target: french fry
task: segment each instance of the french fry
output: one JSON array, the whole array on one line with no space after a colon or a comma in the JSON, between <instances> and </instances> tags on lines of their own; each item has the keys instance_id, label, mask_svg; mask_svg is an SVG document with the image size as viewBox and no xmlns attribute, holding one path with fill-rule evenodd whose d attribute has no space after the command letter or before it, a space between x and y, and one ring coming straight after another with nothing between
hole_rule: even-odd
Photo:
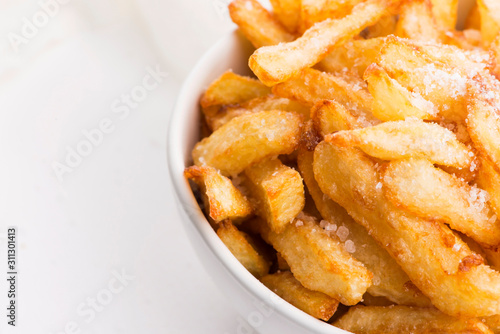
<instances>
[{"instance_id":1,"label":"french fry","mask_svg":"<svg viewBox=\"0 0 500 334\"><path fill-rule=\"evenodd\" d=\"M461 319L452 317L432 308L420 308L392 305L394 306L357 306L350 308L348 312L335 322L334 326L359 334L406 333L477 333L492 334L489 328L478 319Z\"/></svg>"},{"instance_id":2,"label":"french fry","mask_svg":"<svg viewBox=\"0 0 500 334\"><path fill-rule=\"evenodd\" d=\"M371 124L362 123L362 121L353 115L341 104L333 100L321 100L315 104L311 110L311 118L312 118L315 130L323 137L334 132L338 131L338 129L353 129L362 128L365 126L370 126Z\"/></svg>"},{"instance_id":3,"label":"french fry","mask_svg":"<svg viewBox=\"0 0 500 334\"><path fill-rule=\"evenodd\" d=\"M483 319L483 322L491 329L494 334L499 334L500 332L500 315L496 315L494 316L488 317Z\"/></svg>"},{"instance_id":4,"label":"french fry","mask_svg":"<svg viewBox=\"0 0 500 334\"><path fill-rule=\"evenodd\" d=\"M500 174L495 168L493 164L486 158L480 157L480 165L477 176L476 181L479 187L487 191L489 195L489 202L498 217L500 217Z\"/></svg>"},{"instance_id":5,"label":"french fry","mask_svg":"<svg viewBox=\"0 0 500 334\"><path fill-rule=\"evenodd\" d=\"M310 290L301 285L301 283L293 277L292 273L288 271L284 271L262 277L260 281L276 294L301 310L316 318L326 321L330 319L337 309L339 302L323 293Z\"/></svg>"},{"instance_id":6,"label":"french fry","mask_svg":"<svg viewBox=\"0 0 500 334\"><path fill-rule=\"evenodd\" d=\"M478 6L476 2L471 9L467 16L465 23L464 29L469 29L480 30L481 26L481 19Z\"/></svg>"},{"instance_id":7,"label":"french fry","mask_svg":"<svg viewBox=\"0 0 500 334\"><path fill-rule=\"evenodd\" d=\"M459 48L464 50L473 51L478 51L479 48L482 48L482 39L481 34L479 30L471 29L459 31L446 31L442 37L442 43L448 44Z\"/></svg>"},{"instance_id":8,"label":"french fry","mask_svg":"<svg viewBox=\"0 0 500 334\"><path fill-rule=\"evenodd\" d=\"M238 117L233 119L218 129L209 136L196 144L192 152L194 163L199 166L208 165L220 170L223 175L236 175L252 164L272 155L287 154L292 153L299 144L302 121L302 117L296 113L279 111L263 111Z\"/></svg>"},{"instance_id":9,"label":"french fry","mask_svg":"<svg viewBox=\"0 0 500 334\"><path fill-rule=\"evenodd\" d=\"M305 183L323 218L330 223L329 228L336 228L335 232L343 236L344 248L351 252L352 256L365 265L373 274L372 284L367 291L374 296L383 296L398 304L428 307L432 305L429 300L413 285L407 275L382 247L378 245L365 228L354 221L341 206L334 202L322 192L314 177L313 164L313 152L303 149L299 149L298 166Z\"/></svg>"},{"instance_id":10,"label":"french fry","mask_svg":"<svg viewBox=\"0 0 500 334\"><path fill-rule=\"evenodd\" d=\"M300 23L300 32L301 34L316 23L329 19L334 19L343 17L350 13L353 7L364 0L348 0L344 1L328 0L301 0Z\"/></svg>"},{"instance_id":11,"label":"french fry","mask_svg":"<svg viewBox=\"0 0 500 334\"><path fill-rule=\"evenodd\" d=\"M431 0L432 7L432 11L438 25L440 27L446 30L454 30L456 26L457 19L458 5L458 0Z\"/></svg>"},{"instance_id":12,"label":"french fry","mask_svg":"<svg viewBox=\"0 0 500 334\"><path fill-rule=\"evenodd\" d=\"M228 219L235 220L240 220L250 215L253 211L250 203L247 199L232 183L229 179L219 174L216 169L209 167L192 166L185 169L184 174L186 178L191 179L200 187L207 215L216 222Z\"/></svg>"},{"instance_id":13,"label":"french fry","mask_svg":"<svg viewBox=\"0 0 500 334\"><path fill-rule=\"evenodd\" d=\"M297 112L303 116L305 120L309 119L310 108L298 102L272 95L270 95L255 98L239 104L234 104L222 106L217 114L207 118L208 126L214 131L234 118L246 114L254 113L266 110L276 110Z\"/></svg>"},{"instance_id":14,"label":"french fry","mask_svg":"<svg viewBox=\"0 0 500 334\"><path fill-rule=\"evenodd\" d=\"M287 80L296 75L302 70L312 66L324 58L333 48L342 44L361 32L364 28L377 22L399 0L369 0L356 6L350 15L337 20L328 19L318 23L309 29L299 38L292 42L260 48L250 57L249 66L256 75L264 84L271 86Z\"/></svg>"},{"instance_id":15,"label":"french fry","mask_svg":"<svg viewBox=\"0 0 500 334\"><path fill-rule=\"evenodd\" d=\"M374 99L373 107L372 111L375 117L383 121L390 121L403 120L409 117L414 117L425 120L436 120L438 111L435 105L431 102L425 99L419 94L412 93L402 86L395 80L390 77L384 69L375 63L373 63L365 70L364 77L368 84L368 88Z\"/></svg>"},{"instance_id":16,"label":"french fry","mask_svg":"<svg viewBox=\"0 0 500 334\"><path fill-rule=\"evenodd\" d=\"M276 260L278 268L278 270L283 271L290 271L290 268L288 264L285 260L281 255L280 253L276 253Z\"/></svg>"},{"instance_id":17,"label":"french fry","mask_svg":"<svg viewBox=\"0 0 500 334\"><path fill-rule=\"evenodd\" d=\"M500 313L500 274L482 263L482 258L471 252L467 245L445 225L434 221L418 218L396 207L386 200L382 190L375 162L358 150L351 148L339 148L328 142L322 142L316 147L314 155L314 175L322 191L335 201L344 207L353 218L367 229L375 240L386 249L408 275L413 283L428 296L433 304L444 313L455 316L472 317L488 316Z\"/></svg>"},{"instance_id":18,"label":"french fry","mask_svg":"<svg viewBox=\"0 0 500 334\"><path fill-rule=\"evenodd\" d=\"M500 33L500 9L498 1L494 0L477 0L478 8L480 15L480 28L483 39L486 45L494 41L494 40Z\"/></svg>"},{"instance_id":19,"label":"french fry","mask_svg":"<svg viewBox=\"0 0 500 334\"><path fill-rule=\"evenodd\" d=\"M375 61L384 43L385 39L383 38L372 38L368 39L356 39L348 41L346 43L335 48L321 61L315 66L323 71L332 73L343 72L347 72L347 70L352 70L362 77L367 67Z\"/></svg>"},{"instance_id":20,"label":"french fry","mask_svg":"<svg viewBox=\"0 0 500 334\"><path fill-rule=\"evenodd\" d=\"M253 245L253 240L248 234L237 229L229 219L222 222L217 230L217 234L219 237L241 264L251 273L258 278L268 274L269 270L270 264L256 249Z\"/></svg>"},{"instance_id":21,"label":"french fry","mask_svg":"<svg viewBox=\"0 0 500 334\"><path fill-rule=\"evenodd\" d=\"M325 140L344 147L355 147L359 148L369 155L379 159L388 160L392 160L413 157L420 157L425 158L433 163L460 168L470 168L474 161L474 155L472 151L456 139L455 135L450 131L436 124L430 123L426 123L417 119L412 120L387 122L371 127L347 131L341 131L326 136Z\"/></svg>"},{"instance_id":22,"label":"french fry","mask_svg":"<svg viewBox=\"0 0 500 334\"><path fill-rule=\"evenodd\" d=\"M273 12L276 17L281 23L289 32L293 34L297 32L300 22L300 18L301 0L270 0L273 8Z\"/></svg>"},{"instance_id":23,"label":"french fry","mask_svg":"<svg viewBox=\"0 0 500 334\"><path fill-rule=\"evenodd\" d=\"M281 234L274 233L265 223L259 225L262 236L269 243L280 253L289 265L294 276L302 285L308 289L321 292L339 301L345 305L353 305L360 301L367 288L371 285L371 273L348 253L336 236L329 236L316 222L306 219L297 219L287 226Z\"/></svg>"},{"instance_id":24,"label":"french fry","mask_svg":"<svg viewBox=\"0 0 500 334\"><path fill-rule=\"evenodd\" d=\"M400 9L399 17L394 34L400 37L409 38L420 41L435 42L441 42L441 32L438 28L433 14L431 0L415 0L404 2Z\"/></svg>"},{"instance_id":25,"label":"french fry","mask_svg":"<svg viewBox=\"0 0 500 334\"><path fill-rule=\"evenodd\" d=\"M368 40L376 38L383 37L394 34L395 33L396 25L398 20L398 16L391 13L380 18L378 22L371 26L366 28L365 32L366 32L365 38Z\"/></svg>"},{"instance_id":26,"label":"french fry","mask_svg":"<svg viewBox=\"0 0 500 334\"><path fill-rule=\"evenodd\" d=\"M392 161L383 168L382 177L382 186L386 195L396 206L404 208L414 214L427 219L435 219L447 223L450 227L467 235L483 245L494 246L500 244L500 221L488 205L488 193L476 187L471 187L466 183L436 167L426 159L411 158Z\"/></svg>"},{"instance_id":27,"label":"french fry","mask_svg":"<svg viewBox=\"0 0 500 334\"><path fill-rule=\"evenodd\" d=\"M274 232L279 233L301 212L305 204L304 189L301 176L297 171L285 165L278 159L264 159L264 160L248 167L244 172L245 176L244 186L249 190L250 197L256 213L266 221Z\"/></svg>"},{"instance_id":28,"label":"french fry","mask_svg":"<svg viewBox=\"0 0 500 334\"><path fill-rule=\"evenodd\" d=\"M256 48L278 44L282 42L289 42L295 39L294 35L289 33L257 0L235 0L229 4L229 11L232 21L237 24L244 35Z\"/></svg>"}]
</instances>

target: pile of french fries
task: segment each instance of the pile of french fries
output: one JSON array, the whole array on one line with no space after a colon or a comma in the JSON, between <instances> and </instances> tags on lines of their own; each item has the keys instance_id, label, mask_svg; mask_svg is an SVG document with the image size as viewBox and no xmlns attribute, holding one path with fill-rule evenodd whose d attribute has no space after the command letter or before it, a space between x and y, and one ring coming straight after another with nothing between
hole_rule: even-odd
<instances>
[{"instance_id":1,"label":"pile of french fries","mask_svg":"<svg viewBox=\"0 0 500 334\"><path fill-rule=\"evenodd\" d=\"M192 151L194 165L184 170L212 227L236 258L268 288L298 308L316 318L355 333L500 333L500 136L500 0L478 0L465 21L465 29L456 30L458 0L272 0L272 12L254 0L234 0L229 6L230 15L244 36L257 48L248 61L256 78L243 77L228 70L212 83L200 99L203 116L202 138Z\"/></svg>"}]
</instances>

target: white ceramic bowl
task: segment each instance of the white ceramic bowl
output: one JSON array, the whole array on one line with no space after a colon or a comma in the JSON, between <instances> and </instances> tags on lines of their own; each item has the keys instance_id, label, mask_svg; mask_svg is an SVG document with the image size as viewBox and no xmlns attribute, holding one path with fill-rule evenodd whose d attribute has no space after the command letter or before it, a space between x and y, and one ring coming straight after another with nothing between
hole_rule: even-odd
<instances>
[{"instance_id":1,"label":"white ceramic bowl","mask_svg":"<svg viewBox=\"0 0 500 334\"><path fill-rule=\"evenodd\" d=\"M314 318L285 302L264 286L245 269L223 244L205 218L197 203L187 182L183 176L183 169L191 164L191 150L199 138L199 123L200 115L199 100L201 95L210 83L229 68L239 74L251 74L246 62L253 49L238 33L233 32L218 42L201 58L184 83L179 95L170 123L167 147L169 169L183 225L192 244L205 268L225 295L230 299L236 309L249 324L261 333L283 333L295 334L308 332L321 333L348 333ZM253 333L252 329L241 323L234 329L234 333Z\"/></svg>"}]
</instances>

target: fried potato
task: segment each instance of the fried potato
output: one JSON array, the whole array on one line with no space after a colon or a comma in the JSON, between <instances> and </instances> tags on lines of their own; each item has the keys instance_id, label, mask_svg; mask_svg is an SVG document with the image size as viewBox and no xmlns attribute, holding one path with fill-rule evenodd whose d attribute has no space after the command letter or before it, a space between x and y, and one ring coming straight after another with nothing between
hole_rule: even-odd
<instances>
[{"instance_id":1,"label":"fried potato","mask_svg":"<svg viewBox=\"0 0 500 334\"><path fill-rule=\"evenodd\" d=\"M244 35L256 48L278 44L282 42L289 42L294 40L295 36L291 34L256 0L234 0L228 7L232 21L237 24Z\"/></svg>"},{"instance_id":2,"label":"fried potato","mask_svg":"<svg viewBox=\"0 0 500 334\"><path fill-rule=\"evenodd\" d=\"M416 215L428 219L435 219L447 223L452 228L465 234L484 245L494 246L500 244L500 222L489 206L487 192L476 187L471 187L466 183L438 168L434 167L432 163L425 159L411 158L392 161L384 167L382 174L382 186L387 197L397 206L402 207Z\"/></svg>"},{"instance_id":3,"label":"fried potato","mask_svg":"<svg viewBox=\"0 0 500 334\"><path fill-rule=\"evenodd\" d=\"M300 22L300 18L301 0L270 0L273 8L273 12L275 16L288 31L293 34L297 32Z\"/></svg>"},{"instance_id":4,"label":"fried potato","mask_svg":"<svg viewBox=\"0 0 500 334\"><path fill-rule=\"evenodd\" d=\"M465 22L464 29L468 30L469 29L480 30L481 24L481 19L478 6L476 2L471 9L468 14Z\"/></svg>"},{"instance_id":5,"label":"fried potato","mask_svg":"<svg viewBox=\"0 0 500 334\"><path fill-rule=\"evenodd\" d=\"M278 269L278 270L283 271L290 271L290 268L288 264L284 258L282 257L280 253L276 253L276 261Z\"/></svg>"},{"instance_id":6,"label":"fried potato","mask_svg":"<svg viewBox=\"0 0 500 334\"><path fill-rule=\"evenodd\" d=\"M218 113L212 117L207 117L207 121L210 128L214 131L234 118L246 114L254 113L266 110L276 110L297 112L303 116L305 120L309 119L310 108L298 102L275 96L271 94L269 95L255 98L239 104L233 104L220 107Z\"/></svg>"},{"instance_id":7,"label":"fried potato","mask_svg":"<svg viewBox=\"0 0 500 334\"><path fill-rule=\"evenodd\" d=\"M415 119L410 120L387 122L371 127L347 131L341 131L326 136L325 140L344 147L355 147L359 148L371 156L385 160L392 160L410 157L420 157L425 158L433 163L460 168L471 168L471 165L474 161L474 155L472 151L456 139L455 135L450 131L436 124L428 123Z\"/></svg>"},{"instance_id":8,"label":"fried potato","mask_svg":"<svg viewBox=\"0 0 500 334\"><path fill-rule=\"evenodd\" d=\"M276 294L296 307L314 317L326 321L330 319L337 309L339 302L323 293L310 290L301 285L301 283L293 277L292 273L288 271L284 271L262 277L260 281Z\"/></svg>"},{"instance_id":9,"label":"fried potato","mask_svg":"<svg viewBox=\"0 0 500 334\"><path fill-rule=\"evenodd\" d=\"M499 334L500 332L500 315L496 315L494 316L488 317L483 319L483 322L491 329L494 334Z\"/></svg>"},{"instance_id":10,"label":"fried potato","mask_svg":"<svg viewBox=\"0 0 500 334\"><path fill-rule=\"evenodd\" d=\"M218 129L209 136L196 144L192 152L194 163L199 166L208 165L220 170L223 175L234 175L241 172L250 165L269 156L292 153L298 145L300 138L302 121L302 117L296 113L279 111L264 111L241 116L233 119Z\"/></svg>"},{"instance_id":11,"label":"fried potato","mask_svg":"<svg viewBox=\"0 0 500 334\"><path fill-rule=\"evenodd\" d=\"M366 34L365 37L367 40L386 36L391 35L395 33L396 26L398 19L398 15L393 15L393 13L389 13L389 14L382 17L380 19L378 22L371 26L366 28L365 31Z\"/></svg>"},{"instance_id":12,"label":"fried potato","mask_svg":"<svg viewBox=\"0 0 500 334\"><path fill-rule=\"evenodd\" d=\"M414 333L479 333L492 334L488 327L478 319L461 319L452 317L432 308L421 308L393 305L395 306L357 306L350 308L348 312L335 322L334 326L359 334Z\"/></svg>"},{"instance_id":13,"label":"fried potato","mask_svg":"<svg viewBox=\"0 0 500 334\"><path fill-rule=\"evenodd\" d=\"M499 4L497 0L477 0L478 8L480 15L480 28L483 39L486 45L494 41L495 38L499 35L500 31L500 8Z\"/></svg>"},{"instance_id":14,"label":"fried potato","mask_svg":"<svg viewBox=\"0 0 500 334\"><path fill-rule=\"evenodd\" d=\"M486 155L498 170L500 167L500 119L499 110L496 104L498 100L495 99L490 102L482 98L482 93L473 90L468 100L467 107L469 114L467 118L467 129L472 140L476 148ZM495 95L492 91L488 90L485 94L492 94L493 98Z\"/></svg>"},{"instance_id":15,"label":"fried potato","mask_svg":"<svg viewBox=\"0 0 500 334\"><path fill-rule=\"evenodd\" d=\"M301 212L305 204L304 189L301 176L297 171L285 165L278 159L266 159L247 168L244 172L246 177L243 184L249 191L249 195L256 213L266 221L274 232L279 233Z\"/></svg>"},{"instance_id":16,"label":"fried potato","mask_svg":"<svg viewBox=\"0 0 500 334\"><path fill-rule=\"evenodd\" d=\"M409 38L420 41L435 42L441 42L441 33L437 26L435 19L432 13L432 7L431 0L413 0L404 2L400 9L399 19L396 25L395 34L400 37Z\"/></svg>"},{"instance_id":17,"label":"fried potato","mask_svg":"<svg viewBox=\"0 0 500 334\"><path fill-rule=\"evenodd\" d=\"M403 120L409 117L414 117L425 120L432 120L437 118L438 111L435 105L431 102L425 99L419 94L412 93L402 86L395 80L389 77L386 71L377 64L373 63L365 70L364 77L368 84L368 88L374 99L373 107L372 111L375 117L383 121L392 121Z\"/></svg>"},{"instance_id":18,"label":"fried potato","mask_svg":"<svg viewBox=\"0 0 500 334\"><path fill-rule=\"evenodd\" d=\"M254 246L254 242L248 234L237 229L230 220L224 220L217 230L217 234L222 241L243 266L251 273L258 278L268 274L270 266L270 263L260 254L258 252Z\"/></svg>"},{"instance_id":19,"label":"fried potato","mask_svg":"<svg viewBox=\"0 0 500 334\"><path fill-rule=\"evenodd\" d=\"M323 218L330 223L324 226L332 233L337 233L346 250L350 251L353 257L365 265L373 274L372 284L367 291L374 296L383 296L398 304L428 307L432 305L429 300L413 285L406 274L396 262L382 247L378 245L365 228L354 221L340 205L334 202L322 192L314 177L313 164L313 152L303 149L299 149L298 166L305 183Z\"/></svg>"},{"instance_id":20,"label":"fried potato","mask_svg":"<svg viewBox=\"0 0 500 334\"><path fill-rule=\"evenodd\" d=\"M315 129L321 137L323 137L334 132L338 131L338 129L352 129L363 128L365 124L360 120L349 112L343 105L333 100L321 100L315 104L311 110L311 116Z\"/></svg>"},{"instance_id":21,"label":"fried potato","mask_svg":"<svg viewBox=\"0 0 500 334\"><path fill-rule=\"evenodd\" d=\"M345 305L353 305L360 301L363 295L371 284L371 273L348 253L335 235L329 236L316 222L306 219L297 219L287 226L281 234L274 233L265 223L259 225L262 236L269 243L280 253L289 265L294 276L302 285L308 289L321 292L339 301Z\"/></svg>"},{"instance_id":22,"label":"fried potato","mask_svg":"<svg viewBox=\"0 0 500 334\"><path fill-rule=\"evenodd\" d=\"M436 20L438 26L446 30L454 30L456 26L457 20L458 4L458 0L431 0L432 8L432 12Z\"/></svg>"},{"instance_id":23,"label":"fried potato","mask_svg":"<svg viewBox=\"0 0 500 334\"><path fill-rule=\"evenodd\" d=\"M385 39L383 38L372 38L368 39L358 39L347 41L346 43L335 48L321 61L315 66L323 71L332 73L345 72L352 70L362 77L367 67L375 61L384 43Z\"/></svg>"},{"instance_id":24,"label":"fried potato","mask_svg":"<svg viewBox=\"0 0 500 334\"><path fill-rule=\"evenodd\" d=\"M269 86L285 81L296 75L302 70L312 66L320 61L335 47L340 45L361 32L364 28L377 22L398 0L369 0L356 6L350 15L337 20L328 19L316 24L305 32L301 37L294 41L273 46L263 47L255 51L249 61L250 68L263 83Z\"/></svg>"},{"instance_id":25,"label":"fried potato","mask_svg":"<svg viewBox=\"0 0 500 334\"><path fill-rule=\"evenodd\" d=\"M250 203L247 199L233 184L229 179L219 174L216 169L207 166L203 167L196 166L192 166L184 170L184 176L189 179L192 179L200 188L203 198L204 205L208 216L217 222L227 219L237 220L249 216L253 211Z\"/></svg>"},{"instance_id":26,"label":"fried potato","mask_svg":"<svg viewBox=\"0 0 500 334\"><path fill-rule=\"evenodd\" d=\"M347 15L352 11L353 7L364 0L348 0L344 1L332 0L301 0L300 19L300 32L301 34L316 23L329 19L334 19L343 17Z\"/></svg>"},{"instance_id":27,"label":"fried potato","mask_svg":"<svg viewBox=\"0 0 500 334\"><path fill-rule=\"evenodd\" d=\"M498 217L500 217L500 173L496 170L494 166L488 159L481 157L480 160L481 161L477 176L476 181L479 187L487 191L489 195L489 202Z\"/></svg>"},{"instance_id":28,"label":"fried potato","mask_svg":"<svg viewBox=\"0 0 500 334\"><path fill-rule=\"evenodd\" d=\"M408 275L413 283L425 294L438 309L450 315L468 317L488 316L500 313L500 274L482 263L482 258L473 253L464 242L445 225L441 223L416 217L393 205L384 197L375 162L358 150L351 148L339 148L328 142L322 142L316 147L314 155L314 175L322 191L345 208L355 221L364 226L375 240L386 249Z\"/></svg>"}]
</instances>

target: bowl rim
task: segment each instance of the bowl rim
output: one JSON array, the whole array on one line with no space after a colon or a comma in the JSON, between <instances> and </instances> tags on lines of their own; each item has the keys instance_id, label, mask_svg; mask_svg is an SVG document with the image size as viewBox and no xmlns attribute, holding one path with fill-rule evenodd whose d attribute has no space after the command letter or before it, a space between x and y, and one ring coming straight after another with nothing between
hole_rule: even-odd
<instances>
[{"instance_id":1,"label":"bowl rim","mask_svg":"<svg viewBox=\"0 0 500 334\"><path fill-rule=\"evenodd\" d=\"M182 84L169 121L167 137L167 161L170 177L174 190L174 194L179 204L179 210L183 210L207 247L215 254L218 260L229 274L233 276L250 295L271 307L278 313L307 330L318 333L332 334L337 333L350 333L327 323L318 320L279 298L282 302L277 302L270 305L269 301L276 295L251 274L232 254L219 238L201 211L188 183L182 174L186 166L183 148L178 143L182 141L183 136L182 131L184 127L179 125L189 121L190 117L185 111L188 107L191 98L195 97L198 101L202 91L193 92L192 87L197 85L201 77L205 78L208 74L207 66L219 59L225 45L238 42L242 38L235 28L219 40L201 56ZM188 212L187 207L196 208Z\"/></svg>"}]
</instances>

